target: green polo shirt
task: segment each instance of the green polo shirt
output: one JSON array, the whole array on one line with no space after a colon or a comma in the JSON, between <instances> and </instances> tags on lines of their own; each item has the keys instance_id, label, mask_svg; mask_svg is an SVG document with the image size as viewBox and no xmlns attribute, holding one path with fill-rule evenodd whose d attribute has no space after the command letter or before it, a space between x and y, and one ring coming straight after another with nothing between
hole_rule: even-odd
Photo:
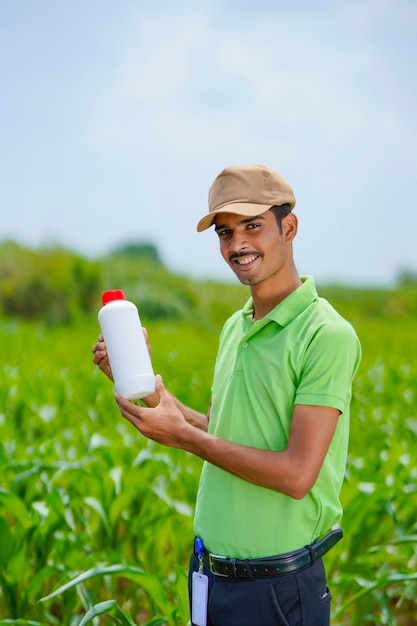
<instances>
[{"instance_id":1,"label":"green polo shirt","mask_svg":"<svg viewBox=\"0 0 417 626\"><path fill-rule=\"evenodd\" d=\"M352 380L360 363L361 353L359 341L352 326L338 314L328 302L317 295L313 277L303 277L302 284L263 319L252 323L253 303L251 299L227 321L221 334L213 381L209 432L218 437L241 444L267 450L282 450L286 448L294 404L329 406L341 411L335 434L316 482L307 496L298 501L282 493L259 487L224 471L207 462L203 466L195 512L195 533L203 538L206 548L213 553L238 558L252 558L270 556L298 549L311 542L340 522L342 511L339 496L346 465L349 428L349 410Z\"/></svg>"}]
</instances>

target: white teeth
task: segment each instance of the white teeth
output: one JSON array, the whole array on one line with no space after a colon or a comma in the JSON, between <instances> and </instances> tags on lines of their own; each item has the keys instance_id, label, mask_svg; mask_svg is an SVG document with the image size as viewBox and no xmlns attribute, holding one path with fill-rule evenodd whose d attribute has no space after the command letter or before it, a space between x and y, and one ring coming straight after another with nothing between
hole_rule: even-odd
<instances>
[{"instance_id":1,"label":"white teeth","mask_svg":"<svg viewBox=\"0 0 417 626\"><path fill-rule=\"evenodd\" d=\"M236 260L238 264L243 265L249 264L257 258L257 256L253 255L251 256L245 257L237 259Z\"/></svg>"}]
</instances>

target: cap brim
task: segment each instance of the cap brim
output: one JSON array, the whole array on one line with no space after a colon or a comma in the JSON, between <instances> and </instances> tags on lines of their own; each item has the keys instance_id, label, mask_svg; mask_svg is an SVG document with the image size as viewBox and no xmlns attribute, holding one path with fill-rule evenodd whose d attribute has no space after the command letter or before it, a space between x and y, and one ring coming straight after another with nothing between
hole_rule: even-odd
<instances>
[{"instance_id":1,"label":"cap brim","mask_svg":"<svg viewBox=\"0 0 417 626\"><path fill-rule=\"evenodd\" d=\"M197 231L200 232L207 229L212 226L217 215L221 213L231 213L250 217L259 215L268 210L274 205L270 204L267 205L250 203L232 203L223 206L217 210L213 211L202 218L197 225Z\"/></svg>"}]
</instances>

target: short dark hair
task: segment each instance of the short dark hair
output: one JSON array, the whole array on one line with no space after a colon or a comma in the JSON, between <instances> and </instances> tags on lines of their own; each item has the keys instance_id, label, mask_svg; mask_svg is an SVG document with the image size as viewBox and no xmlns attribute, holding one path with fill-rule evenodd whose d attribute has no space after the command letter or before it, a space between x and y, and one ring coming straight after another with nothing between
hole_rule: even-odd
<instances>
[{"instance_id":1,"label":"short dark hair","mask_svg":"<svg viewBox=\"0 0 417 626\"><path fill-rule=\"evenodd\" d=\"M270 209L273 213L275 216L281 234L283 233L282 224L282 222L283 218L287 216L291 211L290 204L287 203L279 206L274 205Z\"/></svg>"}]
</instances>

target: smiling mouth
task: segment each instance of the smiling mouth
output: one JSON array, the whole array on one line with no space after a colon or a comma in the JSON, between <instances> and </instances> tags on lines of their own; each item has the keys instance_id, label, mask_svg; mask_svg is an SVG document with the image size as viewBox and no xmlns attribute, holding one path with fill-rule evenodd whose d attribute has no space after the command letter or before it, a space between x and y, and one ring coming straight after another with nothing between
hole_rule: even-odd
<instances>
[{"instance_id":1,"label":"smiling mouth","mask_svg":"<svg viewBox=\"0 0 417 626\"><path fill-rule=\"evenodd\" d=\"M233 255L230 260L233 263L243 267L248 265L250 264L258 258L261 256L259 254L255 254L251 253L253 254L240 255L242 256Z\"/></svg>"}]
</instances>

